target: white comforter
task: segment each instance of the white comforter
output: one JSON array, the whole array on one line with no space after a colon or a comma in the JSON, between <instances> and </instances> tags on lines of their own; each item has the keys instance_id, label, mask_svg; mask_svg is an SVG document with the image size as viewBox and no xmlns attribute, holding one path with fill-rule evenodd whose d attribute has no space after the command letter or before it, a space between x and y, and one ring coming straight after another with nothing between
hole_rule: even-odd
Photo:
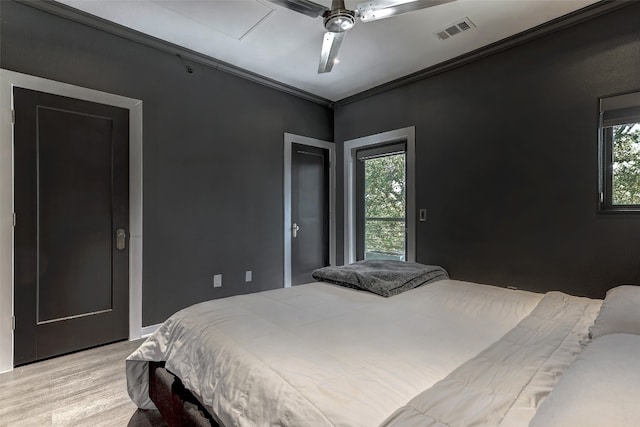
<instances>
[{"instance_id":1,"label":"white comforter","mask_svg":"<svg viewBox=\"0 0 640 427\"><path fill-rule=\"evenodd\" d=\"M498 426L527 427L539 405L551 391L564 371L574 360L588 340L588 327L593 323L602 301L571 296L558 292L551 292L545 295L533 312L502 338L475 357L462 365L434 386L415 397L405 406L397 410L382 426L387 427Z\"/></svg>"},{"instance_id":2,"label":"white comforter","mask_svg":"<svg viewBox=\"0 0 640 427\"><path fill-rule=\"evenodd\" d=\"M531 422L530 427L601 427L605 426L624 427L636 427L640 425L640 335L617 333L600 337L591 342L566 371L552 392L539 409Z\"/></svg>"},{"instance_id":3,"label":"white comforter","mask_svg":"<svg viewBox=\"0 0 640 427\"><path fill-rule=\"evenodd\" d=\"M317 283L205 302L180 311L170 318L137 350L127 359L128 393L140 408L155 407L148 397L147 361L166 361L167 369L179 376L185 385L212 409L225 426L376 426L415 396L445 377L457 367L499 339L534 309L543 295L451 280L444 280L389 298L323 283Z\"/></svg>"}]
</instances>

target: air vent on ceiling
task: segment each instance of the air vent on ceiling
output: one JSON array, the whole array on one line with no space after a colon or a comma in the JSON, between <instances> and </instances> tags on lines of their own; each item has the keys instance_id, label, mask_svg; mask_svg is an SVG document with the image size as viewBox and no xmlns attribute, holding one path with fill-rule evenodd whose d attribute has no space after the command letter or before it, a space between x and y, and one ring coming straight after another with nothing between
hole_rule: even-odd
<instances>
[{"instance_id":1,"label":"air vent on ceiling","mask_svg":"<svg viewBox=\"0 0 640 427\"><path fill-rule=\"evenodd\" d=\"M461 20L446 27L434 33L437 38L441 40L445 40L451 37L476 27L475 26L470 19L465 17Z\"/></svg>"}]
</instances>

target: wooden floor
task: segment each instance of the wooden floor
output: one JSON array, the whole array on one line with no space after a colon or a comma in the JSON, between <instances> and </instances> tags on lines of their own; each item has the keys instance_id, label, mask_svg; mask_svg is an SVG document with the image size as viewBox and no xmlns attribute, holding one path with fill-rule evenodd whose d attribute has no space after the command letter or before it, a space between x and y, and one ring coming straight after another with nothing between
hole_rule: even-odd
<instances>
[{"instance_id":1,"label":"wooden floor","mask_svg":"<svg viewBox=\"0 0 640 427\"><path fill-rule=\"evenodd\" d=\"M156 411L139 411L129 398L126 390L125 367L125 359L142 341L125 342L125 341L19 367L10 372L0 374L0 427L13 427L82 426L97 427L124 426L133 427L166 426Z\"/></svg>"}]
</instances>

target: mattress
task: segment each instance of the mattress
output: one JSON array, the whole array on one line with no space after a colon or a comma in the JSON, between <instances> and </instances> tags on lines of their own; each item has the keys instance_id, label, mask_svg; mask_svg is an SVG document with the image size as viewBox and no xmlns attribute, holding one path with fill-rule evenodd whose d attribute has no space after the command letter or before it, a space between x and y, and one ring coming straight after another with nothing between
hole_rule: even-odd
<instances>
[{"instance_id":1,"label":"mattress","mask_svg":"<svg viewBox=\"0 0 640 427\"><path fill-rule=\"evenodd\" d=\"M129 395L140 408L154 408L148 394L148 361L165 361L167 369L172 372L227 426L298 425L331 426L374 426L380 424L415 397L445 378L455 370L498 341L529 315L543 298L542 294L451 280L442 280L389 298L325 283L316 283L205 302L180 311L169 319L128 358L126 367Z\"/></svg>"}]
</instances>

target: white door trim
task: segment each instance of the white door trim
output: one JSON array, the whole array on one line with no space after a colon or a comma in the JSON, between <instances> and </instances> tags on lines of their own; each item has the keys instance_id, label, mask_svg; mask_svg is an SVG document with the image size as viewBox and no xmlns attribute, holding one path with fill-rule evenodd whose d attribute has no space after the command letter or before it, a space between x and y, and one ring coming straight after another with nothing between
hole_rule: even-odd
<instances>
[{"instance_id":1,"label":"white door trim","mask_svg":"<svg viewBox=\"0 0 640 427\"><path fill-rule=\"evenodd\" d=\"M406 201L407 241L407 261L415 262L416 251L415 246L415 232L416 228L415 217L415 126L399 129L344 141L344 181L345 185L344 198L344 265L356 262L356 239L355 178L356 150L367 146L398 142L406 142L406 181L407 197Z\"/></svg>"},{"instance_id":2,"label":"white door trim","mask_svg":"<svg viewBox=\"0 0 640 427\"><path fill-rule=\"evenodd\" d=\"M142 235L143 211L142 200L143 183L142 168L143 158L142 119L142 101L121 96L41 78L0 68L0 372L13 370L14 337L12 328L14 276L14 238L13 231L14 191L13 132L12 116L13 104L13 87L20 87L129 109L129 196L130 210L129 225L130 229L129 266L129 340L142 337Z\"/></svg>"},{"instance_id":3,"label":"white door trim","mask_svg":"<svg viewBox=\"0 0 640 427\"><path fill-rule=\"evenodd\" d=\"M291 214L291 177L292 155L292 143L316 147L323 148L328 150L330 159L329 184L330 193L329 200L329 223L330 227L329 234L330 265L335 265L336 255L336 241L335 237L336 233L335 216L335 195L336 177L335 164L336 162L335 143L288 133L284 133L284 138L284 288L291 287L291 241L292 237L291 228L292 221Z\"/></svg>"}]
</instances>

